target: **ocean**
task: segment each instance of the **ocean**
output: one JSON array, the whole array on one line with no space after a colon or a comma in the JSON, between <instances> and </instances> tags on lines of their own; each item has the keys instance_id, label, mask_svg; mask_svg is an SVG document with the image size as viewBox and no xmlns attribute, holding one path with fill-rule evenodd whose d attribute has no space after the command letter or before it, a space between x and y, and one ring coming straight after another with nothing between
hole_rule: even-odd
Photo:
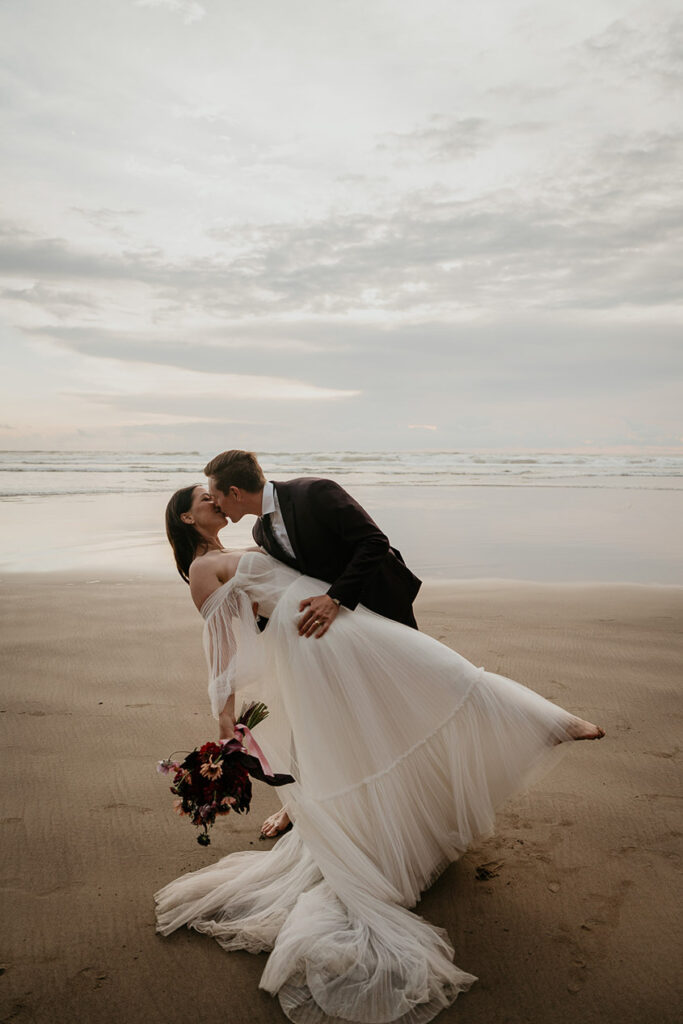
<instances>
[{"instance_id":1,"label":"ocean","mask_svg":"<svg viewBox=\"0 0 683 1024\"><path fill-rule=\"evenodd\" d=\"M338 451L289 453L283 452L258 453L266 475L275 479L308 476L329 476L345 486L404 486L408 485L449 486L598 486L683 488L683 455L631 455L528 453L517 455L449 451L371 452ZM171 492L194 479L202 481L202 468L216 452L175 452L167 453L8 451L0 453L0 499L61 495Z\"/></svg>"},{"instance_id":2,"label":"ocean","mask_svg":"<svg viewBox=\"0 0 683 1024\"><path fill-rule=\"evenodd\" d=\"M267 477L277 480L300 476L322 476L336 479L366 507L410 565L423 578L495 578L582 582L683 583L683 551L680 524L683 520L683 456L672 454L630 454L526 452L510 453L443 451L385 452L265 452L258 455ZM6 572L115 570L136 574L173 572L163 527L164 507L172 491L193 482L204 483L202 468L215 452L92 452L7 451L0 453L0 568ZM250 543L251 521L246 519L221 534L224 545L239 547Z\"/></svg>"}]
</instances>

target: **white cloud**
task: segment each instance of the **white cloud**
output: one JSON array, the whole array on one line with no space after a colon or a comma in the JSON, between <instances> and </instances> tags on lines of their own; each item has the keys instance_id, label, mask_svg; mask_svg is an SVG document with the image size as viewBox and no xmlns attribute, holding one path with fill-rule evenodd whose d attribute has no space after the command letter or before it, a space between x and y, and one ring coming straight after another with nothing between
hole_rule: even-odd
<instances>
[{"instance_id":1,"label":"white cloud","mask_svg":"<svg viewBox=\"0 0 683 1024\"><path fill-rule=\"evenodd\" d=\"M185 24L190 24L202 20L205 16L206 10L202 5L194 0L135 0L135 7L163 7L182 15Z\"/></svg>"},{"instance_id":2,"label":"white cloud","mask_svg":"<svg viewBox=\"0 0 683 1024\"><path fill-rule=\"evenodd\" d=\"M245 374L205 373L197 371L141 362L127 363L120 360L82 356L70 394L86 399L92 397L102 401L123 396L165 396L171 401L177 399L188 400L217 398L223 401L276 401L297 402L324 401L356 397L360 391L319 387L293 379Z\"/></svg>"}]
</instances>

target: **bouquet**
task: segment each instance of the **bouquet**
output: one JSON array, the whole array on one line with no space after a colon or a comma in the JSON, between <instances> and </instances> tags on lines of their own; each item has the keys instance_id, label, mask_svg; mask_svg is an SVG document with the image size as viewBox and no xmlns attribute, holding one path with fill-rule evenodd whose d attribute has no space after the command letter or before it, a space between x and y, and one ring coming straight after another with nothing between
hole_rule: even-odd
<instances>
[{"instance_id":1,"label":"bouquet","mask_svg":"<svg viewBox=\"0 0 683 1024\"><path fill-rule=\"evenodd\" d=\"M265 704L254 702L247 707L243 706L232 739L209 742L187 754L182 763L172 756L157 763L157 770L164 775L173 772L173 785L169 788L175 796L174 809L180 815L190 817L192 824L203 830L197 837L198 844L205 846L211 844L208 830L215 822L216 816L231 813L248 813L252 796L251 776L273 786L287 785L295 781L291 775L274 774L250 730L269 715Z\"/></svg>"}]
</instances>

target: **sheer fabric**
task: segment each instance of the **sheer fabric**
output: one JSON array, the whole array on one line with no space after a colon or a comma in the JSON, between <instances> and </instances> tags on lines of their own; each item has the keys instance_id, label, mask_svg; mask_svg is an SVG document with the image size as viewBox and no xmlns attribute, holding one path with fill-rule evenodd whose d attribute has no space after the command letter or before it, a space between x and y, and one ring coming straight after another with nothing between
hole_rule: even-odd
<instances>
[{"instance_id":1,"label":"sheer fabric","mask_svg":"<svg viewBox=\"0 0 683 1024\"><path fill-rule=\"evenodd\" d=\"M496 807L559 756L573 716L527 688L476 666L433 639L363 608L342 609L329 631L321 640L300 638L296 627L301 599L327 591L328 584L301 575L259 551L243 555L235 577L212 595L203 607L212 706L217 716L230 689L247 691L268 703L271 714L259 727L258 739L275 772L290 772L297 782L278 791L296 825L270 852L240 852L170 883L156 895L158 930L166 935L183 924L213 936L225 949L271 950L260 986L278 997L286 1015L297 1024L335 1024L341 1022L425 1024L477 979L453 965L454 952L446 934L411 912L422 891L475 840L491 832ZM255 601L270 621L262 635L255 629L251 604Z\"/></svg>"},{"instance_id":2,"label":"sheer fabric","mask_svg":"<svg viewBox=\"0 0 683 1024\"><path fill-rule=\"evenodd\" d=\"M251 602L244 589L234 587L234 581L230 580L208 597L200 610L205 619L203 644L209 670L209 697L213 715L217 718L230 695L238 689L245 690L257 685L264 669L263 646L258 643L259 635Z\"/></svg>"}]
</instances>

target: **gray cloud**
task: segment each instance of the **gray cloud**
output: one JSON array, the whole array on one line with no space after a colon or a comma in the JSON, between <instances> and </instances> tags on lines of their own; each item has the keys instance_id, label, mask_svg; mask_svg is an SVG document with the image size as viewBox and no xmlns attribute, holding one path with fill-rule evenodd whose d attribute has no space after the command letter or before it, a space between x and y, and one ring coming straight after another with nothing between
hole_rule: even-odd
<instances>
[{"instance_id":1,"label":"gray cloud","mask_svg":"<svg viewBox=\"0 0 683 1024\"><path fill-rule=\"evenodd\" d=\"M209 345L199 336L190 344L159 339L150 334L147 338L78 328L45 328L33 331L34 336L54 341L68 350L89 355L213 373L262 374L289 377L295 364L297 379L320 386L352 389L362 381L365 394L381 396L390 381L397 393L431 395L437 408L441 401L457 401L463 395L480 400L496 394L513 394L518 401L538 395L597 397L606 391L617 391L624 397L663 379L673 381L683 376L683 355L677 326L651 328L648 348L643 347L639 326L583 326L530 316L512 317L503 325L495 323L425 323L384 328L326 322L297 324L297 333L304 341L308 335L318 347L314 359L300 360L284 349L263 349L276 325L255 325L241 333L239 347L233 347L228 336L222 345L214 334ZM109 396L107 400L137 402L137 397L122 399ZM204 398L196 408L206 409Z\"/></svg>"},{"instance_id":2,"label":"gray cloud","mask_svg":"<svg viewBox=\"0 0 683 1024\"><path fill-rule=\"evenodd\" d=\"M430 117L427 123L408 132L385 133L377 145L378 150L394 151L404 160L416 160L448 162L466 159L472 157L507 135L524 135L541 133L548 127L546 121L529 119L500 124L486 118L476 116L464 118L435 114Z\"/></svg>"},{"instance_id":3,"label":"gray cloud","mask_svg":"<svg viewBox=\"0 0 683 1024\"><path fill-rule=\"evenodd\" d=\"M15 230L5 224L0 230L0 273L9 276L33 276L44 279L87 280L101 280L106 281L127 280L142 281L152 284L172 283L173 268L163 264L161 249L147 252L124 251L117 255L107 255L89 252L83 248L76 248L63 238L43 238L21 227Z\"/></svg>"},{"instance_id":4,"label":"gray cloud","mask_svg":"<svg viewBox=\"0 0 683 1024\"><path fill-rule=\"evenodd\" d=\"M302 355L311 356L344 348L344 342L322 343L314 337L306 337L308 325L302 325L300 330L295 324L283 333L282 324L261 325L257 331L253 327L219 328L196 330L190 334L178 332L171 336L163 332L150 330L143 332L107 329L96 326L46 326L26 329L28 334L54 341L70 350L84 354L133 362L157 363L189 369L194 368L214 372L232 372L237 359L243 366L246 352L254 363L263 365L264 360L291 366L293 359L299 360Z\"/></svg>"},{"instance_id":5,"label":"gray cloud","mask_svg":"<svg viewBox=\"0 0 683 1024\"><path fill-rule=\"evenodd\" d=\"M598 64L604 69L606 63L614 65L630 77L642 80L647 75L657 76L668 86L676 86L683 78L683 16L679 15L645 26L639 21L622 18L613 20L605 29L584 40L584 52L589 60Z\"/></svg>"},{"instance_id":6,"label":"gray cloud","mask_svg":"<svg viewBox=\"0 0 683 1024\"><path fill-rule=\"evenodd\" d=\"M679 215L671 200L680 187L670 178L668 203L652 191L655 176L661 182L681 151L681 138L663 136L645 139L638 147L621 148L611 139L600 172L584 170L570 181L545 182L535 195L520 196L503 190L471 201L458 200L439 188L408 196L389 216L349 216L301 226L270 225L258 230L250 251L231 267L246 280L269 290L268 306L285 309L306 308L323 314L367 306L406 311L432 303L450 303L489 309L511 304L568 308L604 308L675 301L680 295L673 272L662 273L662 264L676 265L679 242ZM234 305L215 296L216 308L228 310Z\"/></svg>"},{"instance_id":7,"label":"gray cloud","mask_svg":"<svg viewBox=\"0 0 683 1024\"><path fill-rule=\"evenodd\" d=\"M387 133L377 145L378 149L394 149L400 152L422 156L427 159L448 161L472 156L487 144L490 136L490 127L486 119L480 117L450 118L438 114L432 116L427 124L408 132L397 132Z\"/></svg>"},{"instance_id":8,"label":"gray cloud","mask_svg":"<svg viewBox=\"0 0 683 1024\"><path fill-rule=\"evenodd\" d=\"M599 152L559 180L548 177L523 194L502 189L468 200L458 199L443 184L407 194L387 212L348 214L310 222L238 225L223 233L213 230L214 253L180 263L169 262L161 250L122 250L119 255L102 255L75 248L64 239L39 239L19 230L12 239L6 230L0 245L0 265L5 273L47 279L142 282L155 290L170 318L182 307L208 310L218 316L238 317L271 312L309 312L322 317L367 308L406 313L431 306L491 310L506 308L607 309L630 305L653 306L679 301L680 292L676 269L680 256L681 188L678 171L683 153L683 135L649 132L634 138L607 136Z\"/></svg>"},{"instance_id":9,"label":"gray cloud","mask_svg":"<svg viewBox=\"0 0 683 1024\"><path fill-rule=\"evenodd\" d=\"M131 220L138 219L141 215L141 211L133 209L109 209L105 207L97 208L84 208L75 206L71 208L90 224L104 233L112 235L118 238L125 238L129 233L129 227Z\"/></svg>"},{"instance_id":10,"label":"gray cloud","mask_svg":"<svg viewBox=\"0 0 683 1024\"><path fill-rule=\"evenodd\" d=\"M6 288L0 291L0 298L12 302L21 302L37 308L60 319L69 318L75 313L84 313L93 312L100 309L100 305L88 296L71 290L67 288L53 288L38 282L29 287L16 289Z\"/></svg>"}]
</instances>

